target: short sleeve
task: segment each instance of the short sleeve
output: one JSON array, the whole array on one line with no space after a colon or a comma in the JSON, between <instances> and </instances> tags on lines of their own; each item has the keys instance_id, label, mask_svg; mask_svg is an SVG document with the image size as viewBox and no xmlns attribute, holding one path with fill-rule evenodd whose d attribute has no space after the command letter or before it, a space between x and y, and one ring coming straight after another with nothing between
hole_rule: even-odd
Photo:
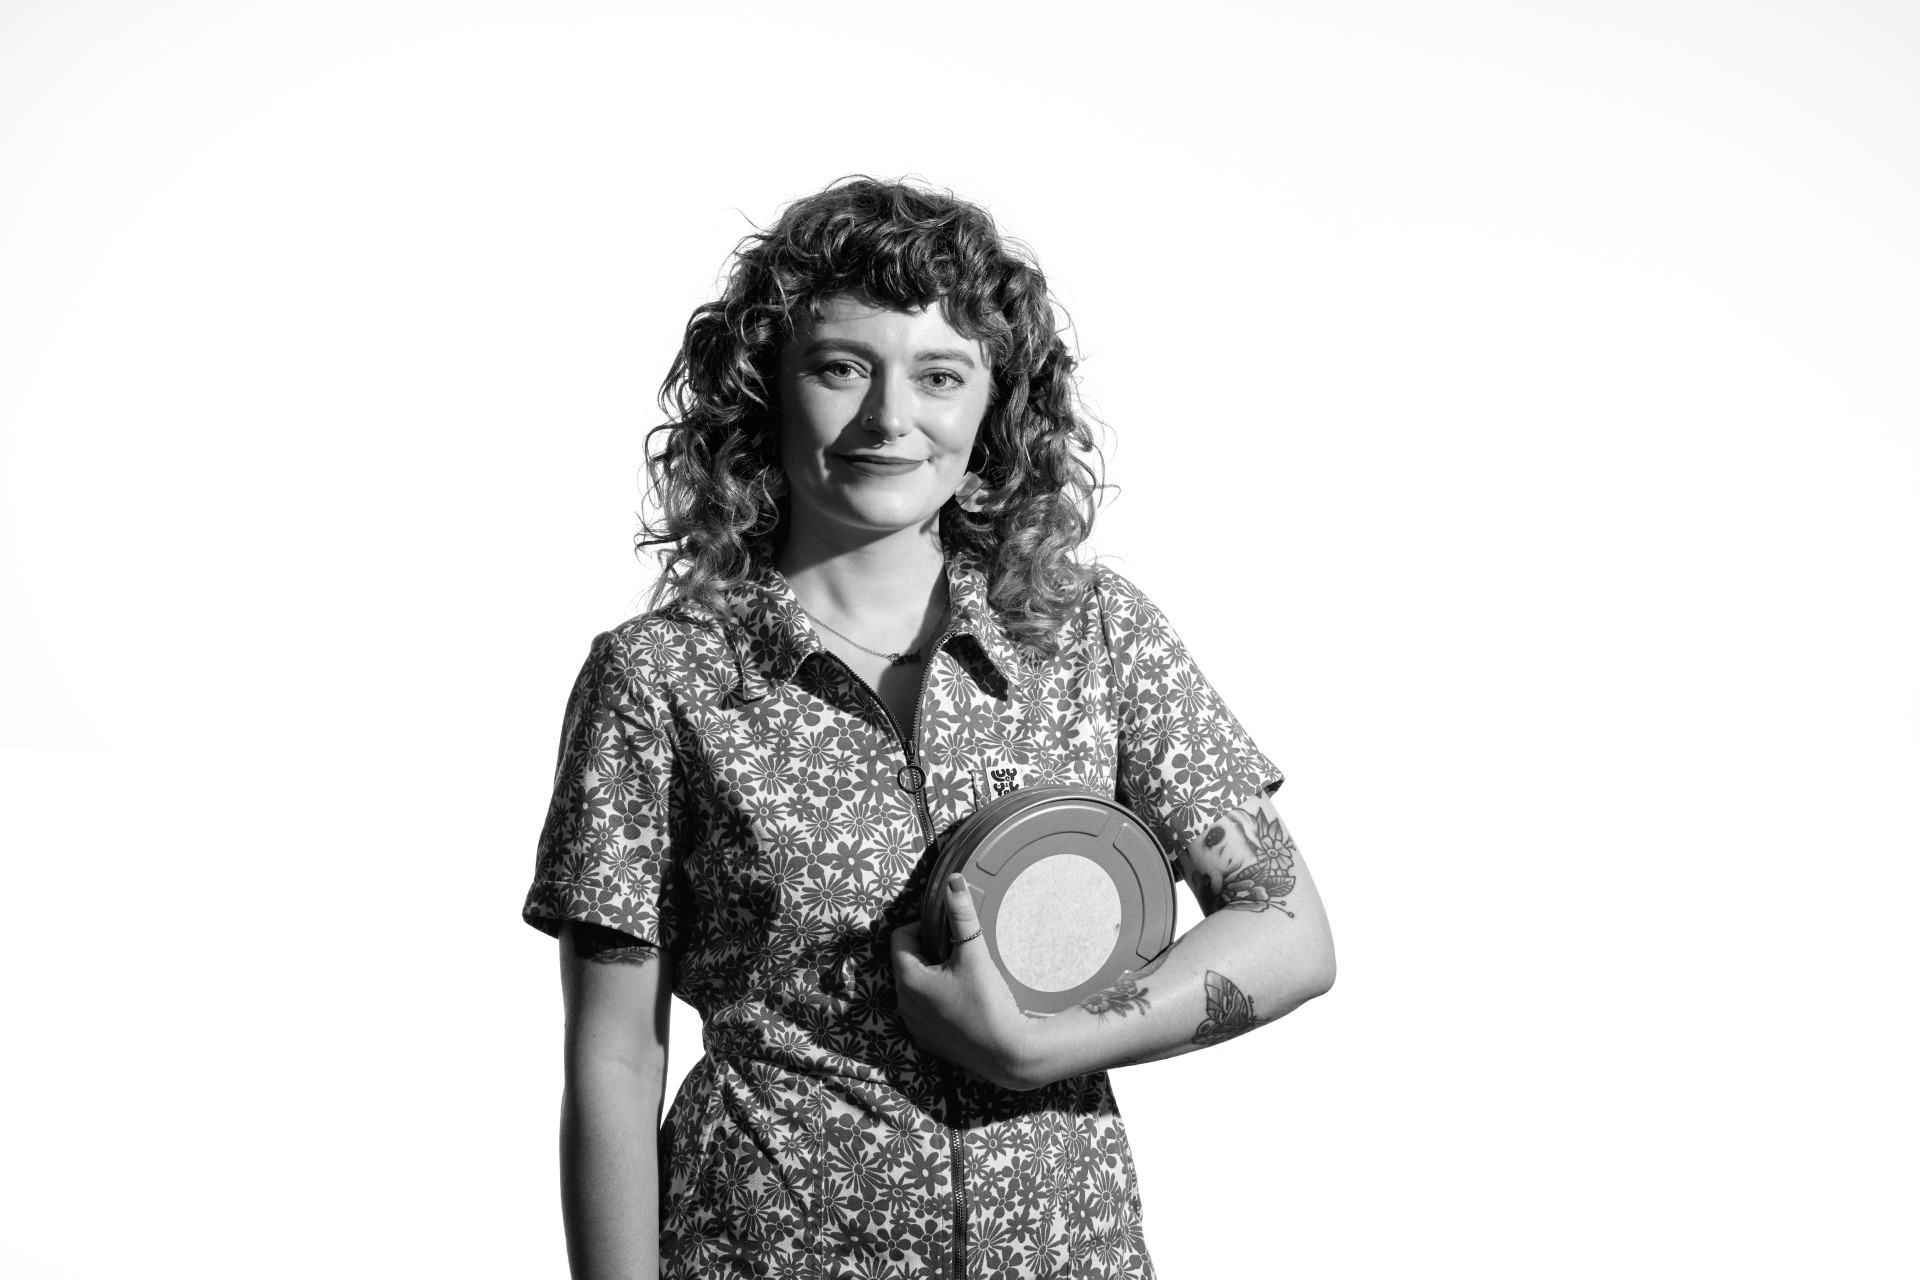
<instances>
[{"instance_id":1,"label":"short sleeve","mask_svg":"<svg viewBox=\"0 0 1920 1280\"><path fill-rule=\"evenodd\" d=\"M1103 620L1112 667L1115 717L1118 729L1118 795L1152 830L1170 855L1184 849L1228 809L1257 794L1271 793L1284 781L1280 770L1261 752L1200 670L1161 610L1128 580L1103 568L1099 582Z\"/></svg>"},{"instance_id":2,"label":"short sleeve","mask_svg":"<svg viewBox=\"0 0 1920 1280\"><path fill-rule=\"evenodd\" d=\"M534 879L522 912L527 923L556 936L564 920L606 925L650 945L672 948L676 940L673 880L675 867L676 751L672 717L663 697L650 689L615 632L597 635L568 700L550 806L539 839Z\"/></svg>"}]
</instances>

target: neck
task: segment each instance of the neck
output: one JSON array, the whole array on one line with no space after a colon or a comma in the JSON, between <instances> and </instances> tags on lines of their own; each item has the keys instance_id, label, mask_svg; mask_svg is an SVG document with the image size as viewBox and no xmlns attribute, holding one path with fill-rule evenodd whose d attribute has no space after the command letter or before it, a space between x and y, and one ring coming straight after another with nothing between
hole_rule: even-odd
<instances>
[{"instance_id":1,"label":"neck","mask_svg":"<svg viewBox=\"0 0 1920 1280\"><path fill-rule=\"evenodd\" d=\"M944 560L936 528L904 530L865 542L835 546L793 529L775 557L775 564L788 581L803 608L832 622L848 620L873 629L868 634L896 635L917 631L936 622L946 603Z\"/></svg>"}]
</instances>

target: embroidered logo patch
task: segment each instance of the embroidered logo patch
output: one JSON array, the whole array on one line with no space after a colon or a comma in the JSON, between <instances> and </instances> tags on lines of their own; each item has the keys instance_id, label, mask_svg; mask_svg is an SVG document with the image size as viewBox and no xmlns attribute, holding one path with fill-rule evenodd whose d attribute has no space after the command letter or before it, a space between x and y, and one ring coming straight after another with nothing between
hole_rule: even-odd
<instances>
[{"instance_id":1,"label":"embroidered logo patch","mask_svg":"<svg viewBox=\"0 0 1920 1280\"><path fill-rule=\"evenodd\" d=\"M1021 784L1019 768L1001 759L983 761L972 770L976 804L984 804L1018 789Z\"/></svg>"}]
</instances>

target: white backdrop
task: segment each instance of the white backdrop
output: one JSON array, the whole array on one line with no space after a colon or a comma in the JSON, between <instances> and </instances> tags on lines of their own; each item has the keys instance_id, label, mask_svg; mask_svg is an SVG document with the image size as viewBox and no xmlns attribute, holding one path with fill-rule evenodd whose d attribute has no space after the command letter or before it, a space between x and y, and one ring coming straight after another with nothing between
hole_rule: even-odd
<instances>
[{"instance_id":1,"label":"white backdrop","mask_svg":"<svg viewBox=\"0 0 1920 1280\"><path fill-rule=\"evenodd\" d=\"M1156 597L1289 782L1279 798L1330 907L1342 976L1329 998L1230 1046L1117 1074L1162 1276L1888 1275L1914 1268L1913 909L1920 758L1920 380L1920 10L1901 2L1233 5L613 5L548 0L0 1L0 824L10 905L0 947L8 1044L0 1271L12 1277L563 1275L555 1170L561 1012L552 944L518 922L569 684L591 636L638 609L647 574L630 553L644 430L681 326L751 221L845 173L918 174L984 203L1037 251L1072 314L1120 494L1096 527L1097 548ZM698 1051L692 1016L675 1021L675 1077Z\"/></svg>"}]
</instances>

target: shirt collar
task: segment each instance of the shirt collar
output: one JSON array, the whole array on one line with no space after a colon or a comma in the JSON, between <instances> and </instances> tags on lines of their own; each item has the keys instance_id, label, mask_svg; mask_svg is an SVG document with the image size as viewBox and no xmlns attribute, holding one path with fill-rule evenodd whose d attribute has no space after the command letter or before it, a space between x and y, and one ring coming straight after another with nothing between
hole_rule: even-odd
<instances>
[{"instance_id":1,"label":"shirt collar","mask_svg":"<svg viewBox=\"0 0 1920 1280\"><path fill-rule=\"evenodd\" d=\"M737 587L728 600L743 700L752 701L765 696L773 684L786 682L809 656L826 652L785 577L770 564L762 564ZM944 634L969 638L981 653L1000 688L992 690L997 696L1019 695L1029 701L1037 669L1009 637L988 603L983 571L972 560L948 560L946 569L951 607Z\"/></svg>"},{"instance_id":2,"label":"shirt collar","mask_svg":"<svg viewBox=\"0 0 1920 1280\"><path fill-rule=\"evenodd\" d=\"M1032 685L1040 674L1036 666L1013 641L988 603L985 575L975 561L948 561L948 579L951 610L947 628L954 634L968 636L987 660L1003 687L1001 693L1018 691L1022 701L1031 701L1034 696Z\"/></svg>"}]
</instances>

